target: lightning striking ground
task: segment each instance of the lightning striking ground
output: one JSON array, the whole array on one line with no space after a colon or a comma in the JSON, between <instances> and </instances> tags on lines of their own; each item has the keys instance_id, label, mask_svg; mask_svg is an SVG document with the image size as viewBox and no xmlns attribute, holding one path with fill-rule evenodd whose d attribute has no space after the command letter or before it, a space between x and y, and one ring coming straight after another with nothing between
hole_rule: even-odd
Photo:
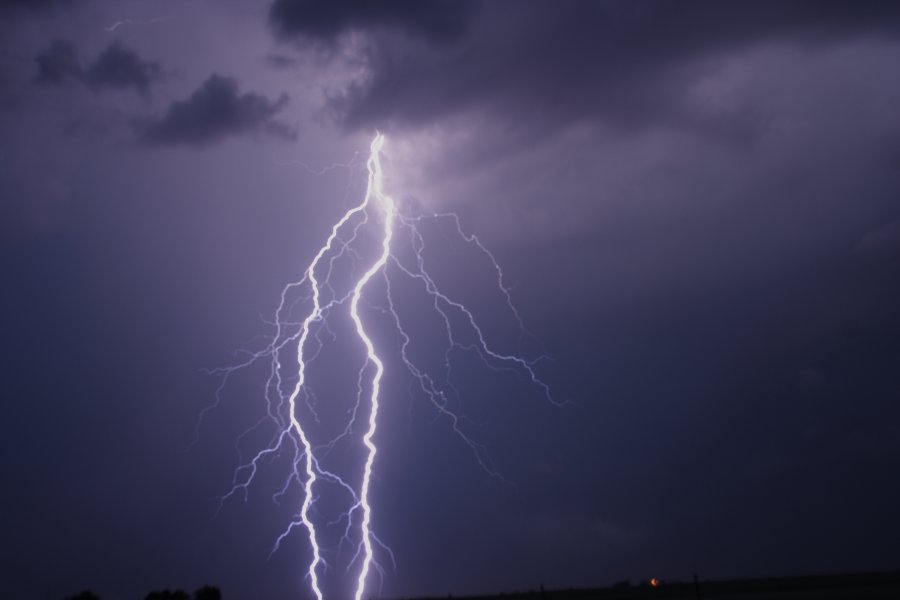
<instances>
[{"instance_id":1,"label":"lightning striking ground","mask_svg":"<svg viewBox=\"0 0 900 600\"><path fill-rule=\"evenodd\" d=\"M426 239L419 227L423 220L450 222L457 237L477 250L496 272L496 284L523 337L529 335L513 302L498 262L474 235L465 235L457 215L446 213L421 216L400 215L394 200L385 193L381 155L386 136L378 133L371 143L367 165L367 189L361 202L346 211L332 227L330 234L306 268L302 279L284 286L272 325L276 331L262 350L245 352L245 358L232 366L210 371L221 377L214 403L202 412L197 432L206 413L220 405L225 387L233 374L258 362L268 362L268 376L264 389L266 412L260 420L239 438L239 453L241 440L269 425L275 428L268 444L236 468L231 489L220 498L220 507L236 494L247 498L248 490L264 466L287 453L292 466L273 500L280 503L294 485L302 489L302 501L294 518L275 540L273 554L296 527L305 529L311 555L304 571L316 600L324 600L319 575L330 566L325 556L338 555L346 541L357 546L346 569L358 568L354 599L363 600L372 568L384 579L384 570L375 555L380 551L395 565L393 553L374 532L371 486L377 452L376 437L386 363L384 351L379 350L360 307L377 308L366 292L379 274L384 286L382 313L387 314L400 339L399 357L420 392L474 454L479 465L491 476L503 478L490 460L485 447L466 432L465 419L451 405L460 394L451 381L453 351L474 352L489 369L515 371L535 385L553 403L549 386L540 379L535 369L544 356L531 359L493 349L470 308L442 291L425 264ZM311 433L320 425L316 396L309 384L309 370L328 342L338 338L328 323L349 303L348 314L358 341L365 349L365 357L356 374L357 395L341 433L317 445ZM405 325L396 304L392 282L396 277L421 288L443 326L446 341L443 369L436 371L415 363L408 348L416 334ZM341 443L354 440L355 424L364 418L362 476L357 485L324 466L322 461ZM321 485L335 485L346 497L347 508L338 518L317 525L315 509ZM337 549L325 547L322 533L339 524L343 530ZM412 260L404 260L393 247L398 232L404 232ZM337 270L349 261L351 282L342 292ZM294 355L290 362L283 360L287 352ZM364 242L374 240L376 251Z\"/></svg>"}]
</instances>

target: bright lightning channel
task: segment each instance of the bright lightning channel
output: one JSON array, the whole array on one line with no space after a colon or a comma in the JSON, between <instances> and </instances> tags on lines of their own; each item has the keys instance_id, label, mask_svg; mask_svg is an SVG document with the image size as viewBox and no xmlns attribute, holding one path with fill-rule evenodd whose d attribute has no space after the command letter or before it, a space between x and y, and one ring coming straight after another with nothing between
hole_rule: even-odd
<instances>
[{"instance_id":1,"label":"bright lightning channel","mask_svg":"<svg viewBox=\"0 0 900 600\"><path fill-rule=\"evenodd\" d=\"M295 527L305 528L312 554L305 573L316 600L324 600L319 578L321 567L327 567L319 531L311 514L316 501L316 489L325 482L345 490L350 506L338 519L325 524L325 528L346 521L340 545L351 540L355 514L360 514L358 547L347 568L359 563L354 600L363 600L370 571L374 567L384 580L384 571L374 557L377 545L394 562L393 552L372 531L373 510L368 497L377 450L375 439L385 364L368 332L359 309L369 282L380 273L386 286L386 309L401 340L399 356L420 390L440 416L448 419L452 429L473 452L479 465L490 475L502 479L483 446L470 437L465 429L464 418L453 410L450 399L459 395L450 380L452 352L474 352L489 369L516 371L536 386L554 403L549 387L536 375L536 366L543 356L531 360L492 349L469 307L442 292L425 265L426 240L417 225L426 219L451 222L458 237L484 255L496 273L496 283L523 336L527 334L496 259L475 236L464 233L457 215L448 213L412 217L398 214L394 200L384 192L381 156L386 137L378 132L372 141L366 166L368 174L366 191L361 203L347 210L333 226L329 236L306 268L302 280L284 286L273 324L276 332L262 351L246 351L246 358L233 366L210 371L221 376L214 403L204 410L197 428L207 412L218 407L230 375L261 360L269 360L269 375L265 385L266 415L239 438L238 442L267 423L275 424L276 432L268 445L236 468L231 490L220 499L220 507L231 497L240 494L245 498L264 461L288 452L292 457L292 467L280 491L272 499L278 502L294 483L303 489L303 498L297 516L274 542L273 554ZM314 445L309 436L310 423L302 423L300 415L305 406L313 424L318 424L314 395L307 383L309 369L326 343L322 335L336 336L326 321L331 313L349 301L349 315L367 355L358 373L356 403L341 434L321 446ZM407 351L412 338L395 306L391 282L393 273L421 287L431 299L432 307L443 323L447 342L442 375L415 363ZM341 476L324 468L320 460L340 441L353 435L353 426L363 407L364 375L373 366L367 403L368 419L362 442L366 452L359 492ZM349 258L354 266L366 261L354 246L366 226L376 232L380 252L344 295L337 294L331 280L337 260ZM391 251L397 227L407 234L414 259L409 265ZM296 344L295 368L289 371L281 357ZM298 320L290 317L296 305L308 303L310 309ZM459 318L469 333L467 342L459 331ZM292 291L308 288L308 292L292 300ZM295 378L294 384L285 391L285 380Z\"/></svg>"},{"instance_id":2,"label":"bright lightning channel","mask_svg":"<svg viewBox=\"0 0 900 600\"><path fill-rule=\"evenodd\" d=\"M374 345L366 332L358 313L358 306L363 289L370 279L384 267L390 255L390 246L393 235L394 201L383 193L383 175L380 159L380 152L384 142L384 136L378 133L372 144L369 171L370 175L367 196L374 195L381 203L384 213L384 232L382 240L382 252L379 258L357 283L354 289L351 305L350 314L355 324L357 333L366 346L368 360L377 367L372 381L369 426L362 440L368 450L364 471L360 500L363 511L363 518L361 527L364 550L364 557L355 596L356 600L361 600L364 591L366 578L372 559L372 550L370 530L371 508L368 502L368 494L372 468L377 450L372 440L376 430L380 385L384 369L383 361L376 355Z\"/></svg>"}]
</instances>

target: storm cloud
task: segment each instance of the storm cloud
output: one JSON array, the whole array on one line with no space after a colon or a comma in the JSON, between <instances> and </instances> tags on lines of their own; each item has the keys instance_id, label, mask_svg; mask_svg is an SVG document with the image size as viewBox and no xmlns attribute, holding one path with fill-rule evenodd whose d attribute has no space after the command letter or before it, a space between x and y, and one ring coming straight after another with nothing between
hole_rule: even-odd
<instances>
[{"instance_id":1,"label":"storm cloud","mask_svg":"<svg viewBox=\"0 0 900 600\"><path fill-rule=\"evenodd\" d=\"M120 41L113 41L87 67L83 66L78 49L73 42L66 40L54 40L48 48L38 54L35 58L38 68L38 83L60 85L72 81L82 83L95 91L132 89L141 94L147 94L152 85L164 81L164 71L158 63L144 59Z\"/></svg>"},{"instance_id":2,"label":"storm cloud","mask_svg":"<svg viewBox=\"0 0 900 600\"><path fill-rule=\"evenodd\" d=\"M663 121L690 121L694 118L683 109L683 95L695 69L691 64L754 45L784 43L808 47L825 46L860 37L896 36L900 30L900 7L894 2L878 1L861 4L799 0L761 3L688 1L588 2L565 0L548 4L529 2L486 2L476 6L462 4L449 11L445 3L391 3L385 11L368 3L334 4L280 0L274 4L268 18L281 39L314 40L340 48L347 32L360 32L368 41L345 50L368 66L366 76L332 91L330 105L335 115L349 129L392 123L417 126L467 110L486 110L501 120L569 123L598 116L616 124L642 127ZM408 30L416 31L416 38L397 34ZM478 15L467 27L470 15ZM446 30L431 24L444 23Z\"/></svg>"},{"instance_id":3,"label":"storm cloud","mask_svg":"<svg viewBox=\"0 0 900 600\"><path fill-rule=\"evenodd\" d=\"M283 39L302 38L329 44L347 32L364 32L375 30L398 31L433 42L444 42L456 39L463 34L476 4L470 0L433 0L426 2L414 0L397 0L381 4L360 0L333 2L325 0L275 0L271 6L269 16L271 24L276 34Z\"/></svg>"},{"instance_id":4,"label":"storm cloud","mask_svg":"<svg viewBox=\"0 0 900 600\"><path fill-rule=\"evenodd\" d=\"M18 12L23 13L39 14L59 7L74 6L81 3L82 0L0 0L0 11Z\"/></svg>"},{"instance_id":5,"label":"storm cloud","mask_svg":"<svg viewBox=\"0 0 900 600\"><path fill-rule=\"evenodd\" d=\"M77 47L72 42L65 40L54 40L46 49L38 54L35 58L38 68L37 82L44 84L62 84L72 80L78 81L82 80L84 75Z\"/></svg>"},{"instance_id":6,"label":"storm cloud","mask_svg":"<svg viewBox=\"0 0 900 600\"><path fill-rule=\"evenodd\" d=\"M107 88L112 89L134 89L141 93L147 93L152 84L159 82L163 79L163 70L158 63L143 59L134 51L126 47L120 42L116 41L109 45L86 70L86 81L91 87L99 89Z\"/></svg>"},{"instance_id":7,"label":"storm cloud","mask_svg":"<svg viewBox=\"0 0 900 600\"><path fill-rule=\"evenodd\" d=\"M161 117L142 126L142 138L145 143L156 145L174 145L203 146L218 142L232 136L253 133L263 133L287 141L296 140L296 134L289 125L273 119L288 103L288 95L282 94L276 101L252 92L241 93L236 79L214 74L186 99L172 103Z\"/></svg>"}]
</instances>

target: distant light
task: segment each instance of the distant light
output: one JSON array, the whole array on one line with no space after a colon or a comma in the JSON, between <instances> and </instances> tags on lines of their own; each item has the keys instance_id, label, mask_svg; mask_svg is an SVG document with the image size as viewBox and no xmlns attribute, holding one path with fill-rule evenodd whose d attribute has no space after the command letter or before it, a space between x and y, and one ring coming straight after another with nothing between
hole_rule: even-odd
<instances>
[{"instance_id":1,"label":"distant light","mask_svg":"<svg viewBox=\"0 0 900 600\"><path fill-rule=\"evenodd\" d=\"M653 578L649 581L651 587L658 587L660 582L659 581L657 578Z\"/></svg>"}]
</instances>

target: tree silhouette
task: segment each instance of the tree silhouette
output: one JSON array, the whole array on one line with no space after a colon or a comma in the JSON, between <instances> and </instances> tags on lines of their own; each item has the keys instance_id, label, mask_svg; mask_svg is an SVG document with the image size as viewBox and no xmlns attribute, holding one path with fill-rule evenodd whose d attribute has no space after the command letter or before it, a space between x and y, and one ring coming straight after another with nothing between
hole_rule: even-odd
<instances>
[{"instance_id":1,"label":"tree silhouette","mask_svg":"<svg viewBox=\"0 0 900 600\"><path fill-rule=\"evenodd\" d=\"M221 600L222 596L221 591L216 587L207 585L194 592L194 600Z\"/></svg>"},{"instance_id":2,"label":"tree silhouette","mask_svg":"<svg viewBox=\"0 0 900 600\"><path fill-rule=\"evenodd\" d=\"M186 592L182 590L164 590L160 591L153 591L145 597L145 600L190 600L190 595Z\"/></svg>"},{"instance_id":3,"label":"tree silhouette","mask_svg":"<svg viewBox=\"0 0 900 600\"><path fill-rule=\"evenodd\" d=\"M152 591L146 596L144 600L191 600L191 596L186 592L182 590L167 590ZM206 585L194 591L193 600L222 600L222 594L218 587ZM100 600L99 596L89 590L86 590L74 595L66 597L64 600Z\"/></svg>"},{"instance_id":4,"label":"tree silhouette","mask_svg":"<svg viewBox=\"0 0 900 600\"><path fill-rule=\"evenodd\" d=\"M99 596L89 590L85 590L73 596L68 597L64 600L100 600Z\"/></svg>"}]
</instances>

